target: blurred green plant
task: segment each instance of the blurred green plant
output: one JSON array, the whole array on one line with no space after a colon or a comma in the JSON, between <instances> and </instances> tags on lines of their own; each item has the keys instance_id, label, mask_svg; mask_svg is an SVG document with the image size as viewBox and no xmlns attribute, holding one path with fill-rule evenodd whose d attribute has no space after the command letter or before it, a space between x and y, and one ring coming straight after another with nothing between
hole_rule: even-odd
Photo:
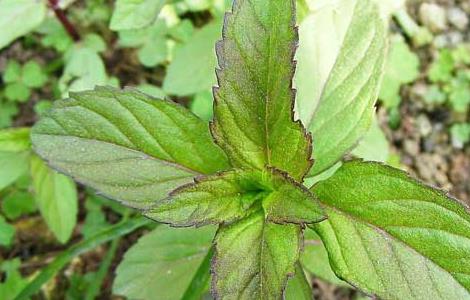
<instances>
[{"instance_id":1,"label":"blurred green plant","mask_svg":"<svg viewBox=\"0 0 470 300\"><path fill-rule=\"evenodd\" d=\"M3 80L6 84L4 92L4 95L7 100L18 102L23 102L28 101L31 95L31 89L35 89L43 87L47 83L48 77L41 65L35 61L28 61L22 67L17 61L9 60L3 74Z\"/></svg>"},{"instance_id":2,"label":"blurred green plant","mask_svg":"<svg viewBox=\"0 0 470 300\"><path fill-rule=\"evenodd\" d=\"M400 122L399 107L401 103L402 99L400 94L402 86L414 82L419 77L420 71L420 62L418 57L415 53L411 51L401 35L396 35L391 38L391 43L386 66L384 77L379 95L379 99L388 110L390 121L389 123L392 128L397 128Z\"/></svg>"},{"instance_id":3,"label":"blurred green plant","mask_svg":"<svg viewBox=\"0 0 470 300\"><path fill-rule=\"evenodd\" d=\"M2 211L9 219L15 219L21 215L33 212L37 207L41 213L45 221L58 240L62 243L66 243L71 236L76 223L78 205L76 187L72 180L48 168L42 160L32 153L28 128L19 128L17 129L6 129L0 131L0 172L0 190L3 196L2 207ZM31 203L31 199L23 192L13 189L9 191L4 191L4 189L30 174L31 178L32 188L34 191L35 206Z\"/></svg>"},{"instance_id":4,"label":"blurred green plant","mask_svg":"<svg viewBox=\"0 0 470 300\"><path fill-rule=\"evenodd\" d=\"M28 283L27 279L23 278L19 270L21 263L20 259L17 258L12 260L4 261L0 263L0 271L4 272L5 276L0 285L0 299L13 300Z\"/></svg>"},{"instance_id":5,"label":"blurred green plant","mask_svg":"<svg viewBox=\"0 0 470 300\"><path fill-rule=\"evenodd\" d=\"M453 145L457 148L463 148L465 144L469 143L470 141L470 123L459 123L452 125L452 126L450 130L452 139L452 141Z\"/></svg>"},{"instance_id":6,"label":"blurred green plant","mask_svg":"<svg viewBox=\"0 0 470 300\"><path fill-rule=\"evenodd\" d=\"M0 49L6 46L17 38L29 33L42 23L46 17L47 10L46 1L42 0L38 1L24 0L2 0L0 3L0 28L2 28L0 35Z\"/></svg>"},{"instance_id":7,"label":"blurred green plant","mask_svg":"<svg viewBox=\"0 0 470 300\"><path fill-rule=\"evenodd\" d=\"M440 104L447 103L455 112L463 114L469 111L470 103L470 44L462 44L453 49L446 48L439 50L435 59L432 63L427 73L428 80L433 84L428 90L424 97L425 101L430 104Z\"/></svg>"}]
</instances>

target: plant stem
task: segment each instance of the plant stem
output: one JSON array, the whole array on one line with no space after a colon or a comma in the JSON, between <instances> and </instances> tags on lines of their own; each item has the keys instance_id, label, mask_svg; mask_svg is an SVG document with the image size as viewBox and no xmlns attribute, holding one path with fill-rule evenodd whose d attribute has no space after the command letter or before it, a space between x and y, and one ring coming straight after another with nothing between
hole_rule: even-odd
<instances>
[{"instance_id":1,"label":"plant stem","mask_svg":"<svg viewBox=\"0 0 470 300\"><path fill-rule=\"evenodd\" d=\"M80 40L80 36L78 32L74 26L67 17L65 13L59 6L59 0L48 0L49 5L50 7L54 12L56 16L63 26L72 39L76 42Z\"/></svg>"},{"instance_id":2,"label":"plant stem","mask_svg":"<svg viewBox=\"0 0 470 300\"><path fill-rule=\"evenodd\" d=\"M119 244L120 239L118 238L112 241L108 251L102 261L99 269L93 279L92 283L89 285L84 298L86 300L91 300L96 299L99 295L101 291L100 290L102 284L106 276L111 265L113 259L116 253L117 248Z\"/></svg>"},{"instance_id":3,"label":"plant stem","mask_svg":"<svg viewBox=\"0 0 470 300\"><path fill-rule=\"evenodd\" d=\"M427 28L419 26L415 21L408 13L404 7L393 14L397 22L404 32L406 36L410 38L416 46L420 47L424 45L429 44L433 39L432 35Z\"/></svg>"}]
</instances>

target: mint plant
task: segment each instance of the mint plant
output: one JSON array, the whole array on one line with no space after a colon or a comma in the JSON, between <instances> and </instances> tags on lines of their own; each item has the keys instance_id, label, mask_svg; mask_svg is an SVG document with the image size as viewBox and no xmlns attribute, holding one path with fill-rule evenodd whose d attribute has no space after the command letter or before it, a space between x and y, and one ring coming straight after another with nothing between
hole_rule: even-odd
<instances>
[{"instance_id":1,"label":"mint plant","mask_svg":"<svg viewBox=\"0 0 470 300\"><path fill-rule=\"evenodd\" d=\"M96 87L93 91L70 92L70 99L56 101L52 110L32 129L32 143L37 153L56 169L126 205L138 209L150 219L176 227L206 227L202 232L192 228L173 231L161 226L141 242L148 247L135 248L123 265L135 260L142 268L122 268L129 280L117 279L116 290L126 293L151 272L164 272L172 260L198 270L170 278L187 282L194 273L194 279L185 291L165 290L169 282L158 286L164 299L197 297L204 288L210 267L212 295L217 299L280 299L284 295L293 299L308 298L309 287L299 260L303 245L303 234L307 226L316 231L326 248L331 266L337 276L367 293L386 299L470 299L470 209L441 191L420 183L399 170L377 163L358 161L345 162L334 174L308 188L305 179L321 174L337 163L367 131L373 117L373 107L378 95L386 53L385 24L377 7L370 1L345 1L345 9L340 12L342 29L334 44L329 44L327 54L321 51L321 32L310 43L324 58L322 68L315 69L316 89L309 100L305 93L296 101L292 85L295 69L294 57L298 42L295 1L253 0L237 0L225 18L222 40L215 45L219 66L217 70L218 86L214 88L214 118L210 126L177 103L157 99L132 89L121 90L109 87ZM150 284L128 297L148 299L156 296ZM163 249L155 269L149 263L148 249ZM214 230L210 224L218 227L213 239Z\"/></svg>"}]
</instances>

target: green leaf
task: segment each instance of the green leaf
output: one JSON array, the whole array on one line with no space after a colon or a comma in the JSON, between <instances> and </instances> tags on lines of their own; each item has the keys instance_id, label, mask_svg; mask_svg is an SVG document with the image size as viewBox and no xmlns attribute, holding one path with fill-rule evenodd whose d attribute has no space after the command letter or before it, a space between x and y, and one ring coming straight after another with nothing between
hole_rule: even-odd
<instances>
[{"instance_id":1,"label":"green leaf","mask_svg":"<svg viewBox=\"0 0 470 300\"><path fill-rule=\"evenodd\" d=\"M451 79L449 83L445 86L445 90L449 93L449 101L454 111L464 113L468 111L470 106L470 87L469 89L470 81L470 76L465 72L458 72L457 76Z\"/></svg>"},{"instance_id":2,"label":"green leaf","mask_svg":"<svg viewBox=\"0 0 470 300\"><path fill-rule=\"evenodd\" d=\"M47 9L45 1L31 0L2 0L0 3L0 28L4 29L0 32L0 49L6 46L15 39L28 33L40 25L46 16Z\"/></svg>"},{"instance_id":3,"label":"green leaf","mask_svg":"<svg viewBox=\"0 0 470 300\"><path fill-rule=\"evenodd\" d=\"M61 53L65 52L72 46L74 42L72 38L68 35L65 29L57 19L58 18L47 18L43 23L38 29L37 31L45 36L41 37L41 44L46 47L52 47L57 51Z\"/></svg>"},{"instance_id":4,"label":"green leaf","mask_svg":"<svg viewBox=\"0 0 470 300\"><path fill-rule=\"evenodd\" d=\"M301 231L299 226L291 224L282 225L266 222L263 212L257 212L235 223L220 227L215 240L215 253L212 264L212 270L213 274L212 283L213 292L216 299L280 299L285 288L288 276L293 275L295 271L294 267L299 257L299 250L301 243Z\"/></svg>"},{"instance_id":5,"label":"green leaf","mask_svg":"<svg viewBox=\"0 0 470 300\"><path fill-rule=\"evenodd\" d=\"M110 28L115 31L133 29L137 29L145 27L153 23L157 17L165 2L165 0L117 0L115 4L115 9L111 19Z\"/></svg>"},{"instance_id":6,"label":"green leaf","mask_svg":"<svg viewBox=\"0 0 470 300\"><path fill-rule=\"evenodd\" d=\"M208 227L197 229L175 229L164 226L159 226L155 230L141 238L125 255L117 270L117 276L114 283L113 292L131 299L152 299L156 298L171 300L181 299L204 260L211 245L211 241L214 235L214 228Z\"/></svg>"},{"instance_id":7,"label":"green leaf","mask_svg":"<svg viewBox=\"0 0 470 300\"><path fill-rule=\"evenodd\" d=\"M15 227L6 222L6 221L3 216L0 215L0 246L7 246L7 247L11 245L15 234Z\"/></svg>"},{"instance_id":8,"label":"green leaf","mask_svg":"<svg viewBox=\"0 0 470 300\"><path fill-rule=\"evenodd\" d=\"M313 157L316 161L309 175L316 175L332 166L357 144L358 140L366 133L371 123L374 112L374 106L380 86L386 52L386 30L384 22L380 17L377 7L369 0L342 0L338 1L330 1L304 20L300 26L300 46L297 54L298 66L295 81L298 94L296 105L296 113L314 138Z\"/></svg>"},{"instance_id":9,"label":"green leaf","mask_svg":"<svg viewBox=\"0 0 470 300\"><path fill-rule=\"evenodd\" d=\"M22 80L25 85L32 88L39 88L43 86L47 81L47 76L44 72L41 66L37 62L33 61L29 61L23 66L22 73Z\"/></svg>"},{"instance_id":10,"label":"green leaf","mask_svg":"<svg viewBox=\"0 0 470 300\"><path fill-rule=\"evenodd\" d=\"M0 151L15 152L20 152L30 150L31 146L30 137L30 128L9 128L11 129L0 130Z\"/></svg>"},{"instance_id":11,"label":"green leaf","mask_svg":"<svg viewBox=\"0 0 470 300\"><path fill-rule=\"evenodd\" d=\"M181 96L186 96L210 89L216 83L214 69L216 65L216 60L214 46L220 35L220 20L216 20L196 31L186 43L176 49L173 60L168 67L166 76L163 83L163 88L166 94Z\"/></svg>"},{"instance_id":12,"label":"green leaf","mask_svg":"<svg viewBox=\"0 0 470 300\"><path fill-rule=\"evenodd\" d=\"M195 183L181 187L171 193L169 197L163 201L159 202L148 210L145 215L159 222L169 223L175 226L200 226L208 224L230 223L245 217L262 207L267 220L276 223L293 223L300 224L318 222L323 219L323 214L316 200L308 190L296 183L286 175L274 169L270 169L264 172L236 170L196 179Z\"/></svg>"},{"instance_id":13,"label":"green leaf","mask_svg":"<svg viewBox=\"0 0 470 300\"><path fill-rule=\"evenodd\" d=\"M138 52L138 58L141 63L146 67L154 67L162 63L167 59L168 55L167 42L164 37L159 37L159 38L152 40L152 42L145 44Z\"/></svg>"},{"instance_id":14,"label":"green leaf","mask_svg":"<svg viewBox=\"0 0 470 300\"><path fill-rule=\"evenodd\" d=\"M190 110L204 121L208 121L212 120L213 116L213 96L211 92L209 91L204 91L197 94L196 95L190 104Z\"/></svg>"},{"instance_id":15,"label":"green leaf","mask_svg":"<svg viewBox=\"0 0 470 300\"><path fill-rule=\"evenodd\" d=\"M328 221L314 226L327 248L333 269L339 277L369 293L375 294L384 299L470 299L470 210L444 193L426 186L410 178L402 171L376 163L366 163L356 161L347 163L332 177L315 185L312 190L322 201L329 217Z\"/></svg>"},{"instance_id":16,"label":"green leaf","mask_svg":"<svg viewBox=\"0 0 470 300\"><path fill-rule=\"evenodd\" d=\"M111 198L133 207L144 208L165 197L170 191L190 181L199 174L209 174L228 168L228 163L224 153L212 142L207 125L182 107L172 102L152 98L135 90L121 90L110 88L99 87L92 91L71 93L71 99L56 102L50 113L33 128L32 140L37 152L54 167L77 180L98 190Z\"/></svg>"},{"instance_id":17,"label":"green leaf","mask_svg":"<svg viewBox=\"0 0 470 300\"><path fill-rule=\"evenodd\" d=\"M139 47L137 54L139 60L145 67L154 67L166 61L168 57L168 47L167 42L168 26L164 19L159 19L152 25L143 29L133 30L125 30L119 32L119 44L124 47Z\"/></svg>"},{"instance_id":18,"label":"green leaf","mask_svg":"<svg viewBox=\"0 0 470 300\"><path fill-rule=\"evenodd\" d=\"M357 157L366 160L371 161L386 162L389 157L390 152L389 147L389 143L384 133L379 125L376 117L374 117L372 125L357 147L352 151L352 154Z\"/></svg>"},{"instance_id":19,"label":"green leaf","mask_svg":"<svg viewBox=\"0 0 470 300\"><path fill-rule=\"evenodd\" d=\"M192 280L181 299L184 300L200 300L202 295L206 294L209 289L211 276L210 267L211 269L211 261L213 254L213 248L211 248L202 262L194 275Z\"/></svg>"},{"instance_id":20,"label":"green leaf","mask_svg":"<svg viewBox=\"0 0 470 300\"><path fill-rule=\"evenodd\" d=\"M179 42L185 43L189 41L194 32L194 26L190 19L184 19L179 23L173 27L169 29L169 35L175 40Z\"/></svg>"},{"instance_id":21,"label":"green leaf","mask_svg":"<svg viewBox=\"0 0 470 300\"><path fill-rule=\"evenodd\" d=\"M77 45L68 51L65 57L65 66L64 71L59 81L59 88L63 95L67 95L68 92L81 91L94 88L97 85L102 85L107 84L109 80L107 76L105 66L101 58L97 53L95 49L88 48L81 45Z\"/></svg>"},{"instance_id":22,"label":"green leaf","mask_svg":"<svg viewBox=\"0 0 470 300\"><path fill-rule=\"evenodd\" d=\"M72 234L77 221L78 202L77 195L77 191L74 183L71 179L54 171L47 167L43 161L38 156L32 156L31 163L31 173L33 181L36 203L45 221L58 240L62 243L67 243Z\"/></svg>"},{"instance_id":23,"label":"green leaf","mask_svg":"<svg viewBox=\"0 0 470 300\"><path fill-rule=\"evenodd\" d=\"M304 271L298 262L295 269L295 274L293 278L289 279L287 287L285 291L285 300L310 300L314 299L313 296L311 286L308 280L305 275Z\"/></svg>"},{"instance_id":24,"label":"green leaf","mask_svg":"<svg viewBox=\"0 0 470 300\"><path fill-rule=\"evenodd\" d=\"M456 67L460 65L470 65L470 45L465 43L464 43L457 45L456 48L452 49L452 57L454 61L454 63Z\"/></svg>"},{"instance_id":25,"label":"green leaf","mask_svg":"<svg viewBox=\"0 0 470 300\"><path fill-rule=\"evenodd\" d=\"M25 191L14 191L3 198L2 205L2 211L7 218L12 220L16 219L22 215L32 213L36 211L36 207L34 199L30 193Z\"/></svg>"},{"instance_id":26,"label":"green leaf","mask_svg":"<svg viewBox=\"0 0 470 300\"><path fill-rule=\"evenodd\" d=\"M31 91L28 86L21 82L15 82L6 85L4 93L6 98L11 101L25 102L28 101L31 95Z\"/></svg>"},{"instance_id":27,"label":"green leaf","mask_svg":"<svg viewBox=\"0 0 470 300\"><path fill-rule=\"evenodd\" d=\"M85 47L94 51L98 53L103 52L106 50L106 43L101 36L97 34L92 33L84 36L82 42L84 47Z\"/></svg>"},{"instance_id":28,"label":"green leaf","mask_svg":"<svg viewBox=\"0 0 470 300\"><path fill-rule=\"evenodd\" d=\"M428 73L428 77L433 83L440 82L449 82L452 78L452 74L454 67L454 60L451 51L448 49L442 49L439 53L437 57L432 63L429 69Z\"/></svg>"},{"instance_id":29,"label":"green leaf","mask_svg":"<svg viewBox=\"0 0 470 300\"><path fill-rule=\"evenodd\" d=\"M426 91L423 98L426 103L433 104L441 104L445 103L446 99L446 94L442 91L438 85L430 85Z\"/></svg>"},{"instance_id":30,"label":"green leaf","mask_svg":"<svg viewBox=\"0 0 470 300\"><path fill-rule=\"evenodd\" d=\"M155 98L161 99L165 99L166 97L166 95L161 88L150 84L142 84L138 86L137 89L144 93L145 93Z\"/></svg>"},{"instance_id":31,"label":"green leaf","mask_svg":"<svg viewBox=\"0 0 470 300\"><path fill-rule=\"evenodd\" d=\"M327 251L319 237L315 239L310 239L306 236L313 230L306 229L305 233L304 249L301 255L300 261L305 270L317 277L321 279L334 284L338 286L350 287L350 285L343 281L338 278L335 274L331 268L328 257Z\"/></svg>"},{"instance_id":32,"label":"green leaf","mask_svg":"<svg viewBox=\"0 0 470 300\"><path fill-rule=\"evenodd\" d=\"M286 172L296 180L301 181L312 165L311 156L311 138L299 122L293 122L293 106L295 94L292 88L292 79L295 69L293 59L298 37L295 27L295 1L235 1L232 12L226 15L223 32L223 39L216 44L216 51L219 59L218 80L219 87L214 88L215 101L212 133L217 142L225 151L235 166L262 169L267 165Z\"/></svg>"},{"instance_id":33,"label":"green leaf","mask_svg":"<svg viewBox=\"0 0 470 300\"><path fill-rule=\"evenodd\" d=\"M27 173L29 164L29 159L30 153L26 151L20 152L8 152L0 150L0 166L1 164L0 173L0 191L6 187L13 183L23 175Z\"/></svg>"},{"instance_id":34,"label":"green leaf","mask_svg":"<svg viewBox=\"0 0 470 300\"><path fill-rule=\"evenodd\" d=\"M457 148L463 148L466 143L470 142L470 123L458 123L453 125L452 126L450 130L450 131L452 139L452 144Z\"/></svg>"},{"instance_id":35,"label":"green leaf","mask_svg":"<svg viewBox=\"0 0 470 300\"><path fill-rule=\"evenodd\" d=\"M22 71L21 65L16 61L14 60L9 60L3 74L3 81L6 83L13 83L18 81L21 79Z\"/></svg>"},{"instance_id":36,"label":"green leaf","mask_svg":"<svg viewBox=\"0 0 470 300\"><path fill-rule=\"evenodd\" d=\"M0 191L6 187L13 183L28 171L30 152L29 129L25 128L20 128L16 129L10 129L0 130Z\"/></svg>"},{"instance_id":37,"label":"green leaf","mask_svg":"<svg viewBox=\"0 0 470 300\"><path fill-rule=\"evenodd\" d=\"M9 102L5 103L0 100L0 129L10 127L12 124L13 119L15 115L19 112L19 110L16 103Z\"/></svg>"},{"instance_id":38,"label":"green leaf","mask_svg":"<svg viewBox=\"0 0 470 300\"><path fill-rule=\"evenodd\" d=\"M418 56L410 50L409 47L400 35L393 38L388 55L383 82L380 90L379 97L388 108L394 107L398 107L401 101L400 93L400 89L402 85L410 83L414 81L419 77L420 71L419 69L420 63Z\"/></svg>"},{"instance_id":39,"label":"green leaf","mask_svg":"<svg viewBox=\"0 0 470 300\"><path fill-rule=\"evenodd\" d=\"M457 112L464 113L468 111L469 110L470 102L470 90L468 86L465 86L467 87L458 88L452 91L450 95L449 96L449 100L452 106L453 110Z\"/></svg>"},{"instance_id":40,"label":"green leaf","mask_svg":"<svg viewBox=\"0 0 470 300\"><path fill-rule=\"evenodd\" d=\"M21 262L19 258L7 261L1 262L0 271L5 272L5 279L0 284L0 299L5 300L13 300L19 293L23 287L27 285L27 280L22 278L21 274L19 271L21 264Z\"/></svg>"},{"instance_id":41,"label":"green leaf","mask_svg":"<svg viewBox=\"0 0 470 300\"><path fill-rule=\"evenodd\" d=\"M52 101L44 100L40 100L34 104L34 112L35 112L37 116L41 117L42 116L52 108Z\"/></svg>"}]
</instances>

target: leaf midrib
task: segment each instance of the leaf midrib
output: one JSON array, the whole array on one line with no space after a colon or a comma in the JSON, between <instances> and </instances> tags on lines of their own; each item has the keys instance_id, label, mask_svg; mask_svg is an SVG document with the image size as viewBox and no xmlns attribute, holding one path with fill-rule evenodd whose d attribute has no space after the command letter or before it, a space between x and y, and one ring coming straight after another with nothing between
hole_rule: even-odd
<instances>
[{"instance_id":1,"label":"leaf midrib","mask_svg":"<svg viewBox=\"0 0 470 300\"><path fill-rule=\"evenodd\" d=\"M265 125L265 152L267 163L271 166L271 152L269 143L270 139L268 124L269 116L269 104L271 95L268 87L271 81L271 67L272 45L272 31L268 36L268 48L267 63L268 61L267 68L268 66L267 75L267 79L266 83L267 85L265 88L266 92L265 103L265 119L264 117ZM269 17L271 27L273 27L272 8L273 2L270 2L269 13L270 17Z\"/></svg>"},{"instance_id":2,"label":"leaf midrib","mask_svg":"<svg viewBox=\"0 0 470 300\"><path fill-rule=\"evenodd\" d=\"M96 139L80 137L71 135L63 134L36 133L33 135L39 136L43 136L48 137L46 136L63 137L77 139L106 144L121 148L127 151L132 152L143 155L147 158L155 159L155 160L164 162L166 164L173 166L178 169L182 169L183 171L187 171L188 173L192 173L195 175L200 175L203 173L190 167L184 166L179 164L179 163L156 157L150 154L121 145L109 141L105 141L100 139ZM134 157L137 158L139 157ZM72 162L75 163L77 162Z\"/></svg>"}]
</instances>

